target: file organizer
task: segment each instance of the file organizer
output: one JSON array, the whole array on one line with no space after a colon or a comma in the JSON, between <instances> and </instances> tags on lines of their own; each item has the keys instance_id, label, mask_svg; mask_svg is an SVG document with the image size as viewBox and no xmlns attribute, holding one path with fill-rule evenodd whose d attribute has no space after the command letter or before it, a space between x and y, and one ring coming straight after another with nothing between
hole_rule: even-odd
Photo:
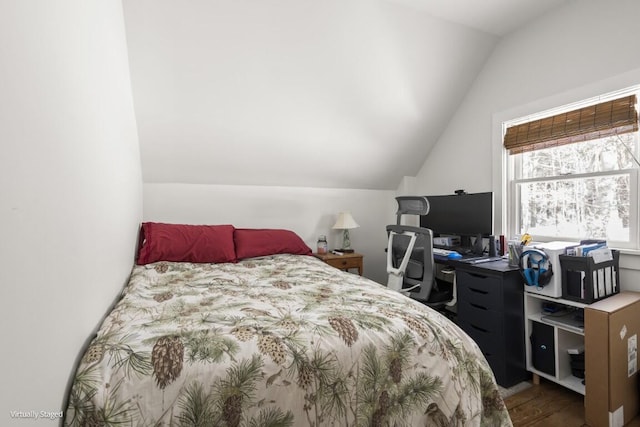
<instances>
[{"instance_id":1,"label":"file organizer","mask_svg":"<svg viewBox=\"0 0 640 427\"><path fill-rule=\"evenodd\" d=\"M613 260L596 263L591 256L578 256L560 255L562 290L562 298L587 304L600 300L620 292L619 269L619 251L612 250Z\"/></svg>"}]
</instances>

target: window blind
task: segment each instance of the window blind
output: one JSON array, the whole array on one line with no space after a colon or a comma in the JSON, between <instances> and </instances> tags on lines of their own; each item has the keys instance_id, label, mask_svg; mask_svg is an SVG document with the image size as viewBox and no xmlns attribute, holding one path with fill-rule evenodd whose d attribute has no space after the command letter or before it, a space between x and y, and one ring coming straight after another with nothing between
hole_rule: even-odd
<instances>
[{"instance_id":1,"label":"window blind","mask_svg":"<svg viewBox=\"0 0 640 427\"><path fill-rule=\"evenodd\" d=\"M504 138L504 146L510 154L514 154L567 144L637 131L638 127L638 113L636 109L636 95L630 95L625 97L596 104L544 118L523 123L507 128Z\"/></svg>"}]
</instances>

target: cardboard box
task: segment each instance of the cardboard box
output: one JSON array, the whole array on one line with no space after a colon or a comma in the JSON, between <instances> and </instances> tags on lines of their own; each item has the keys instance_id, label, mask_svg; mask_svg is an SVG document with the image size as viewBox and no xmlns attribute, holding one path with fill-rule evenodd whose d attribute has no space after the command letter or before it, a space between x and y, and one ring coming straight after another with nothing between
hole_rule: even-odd
<instances>
[{"instance_id":1,"label":"cardboard box","mask_svg":"<svg viewBox=\"0 0 640 427\"><path fill-rule=\"evenodd\" d=\"M585 417L588 425L596 427L606 426L613 427L623 426L638 414L640 407L640 394L638 390L638 336L640 332L640 292L631 292L625 291L602 300L585 307L585 394Z\"/></svg>"}]
</instances>

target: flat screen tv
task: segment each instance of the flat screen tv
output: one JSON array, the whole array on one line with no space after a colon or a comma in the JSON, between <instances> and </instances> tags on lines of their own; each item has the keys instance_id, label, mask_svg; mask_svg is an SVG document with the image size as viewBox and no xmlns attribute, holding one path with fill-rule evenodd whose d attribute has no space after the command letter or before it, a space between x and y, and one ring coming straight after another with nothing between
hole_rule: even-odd
<instances>
[{"instance_id":1,"label":"flat screen tv","mask_svg":"<svg viewBox=\"0 0 640 427\"><path fill-rule=\"evenodd\" d=\"M464 237L476 236L480 235L487 237L493 234L493 192L488 192L479 193L426 196L430 206L428 214L420 217L420 226L431 229L435 236L444 235L454 235Z\"/></svg>"}]
</instances>

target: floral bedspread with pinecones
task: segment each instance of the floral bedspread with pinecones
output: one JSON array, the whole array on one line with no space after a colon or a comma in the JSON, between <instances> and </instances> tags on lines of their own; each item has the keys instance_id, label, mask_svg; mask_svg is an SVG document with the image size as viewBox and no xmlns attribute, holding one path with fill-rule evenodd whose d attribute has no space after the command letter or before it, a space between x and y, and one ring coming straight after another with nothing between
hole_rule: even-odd
<instances>
[{"instance_id":1,"label":"floral bedspread with pinecones","mask_svg":"<svg viewBox=\"0 0 640 427\"><path fill-rule=\"evenodd\" d=\"M223 264L159 263L135 266L120 301L106 318L80 362L68 400L64 424L72 426L114 425L143 426L489 426L512 425L491 371L476 344L447 318L424 306L363 277L337 270L311 256L276 255Z\"/></svg>"}]
</instances>

